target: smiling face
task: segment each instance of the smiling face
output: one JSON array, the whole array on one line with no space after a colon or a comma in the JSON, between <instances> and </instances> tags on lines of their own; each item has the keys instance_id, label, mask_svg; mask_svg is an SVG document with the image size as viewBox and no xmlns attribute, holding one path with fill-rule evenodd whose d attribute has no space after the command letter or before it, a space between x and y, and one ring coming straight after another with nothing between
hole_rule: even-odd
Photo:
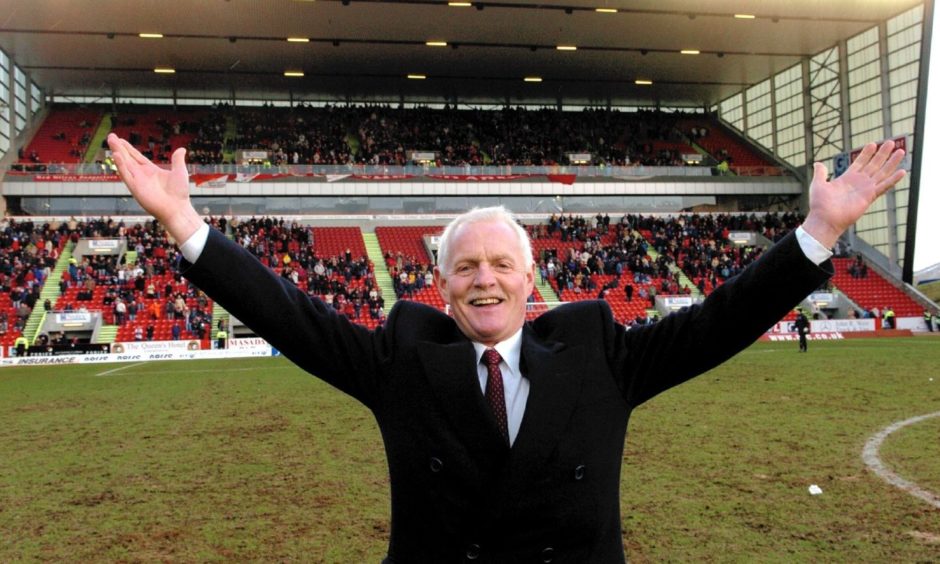
<instances>
[{"instance_id":1,"label":"smiling face","mask_svg":"<svg viewBox=\"0 0 940 564\"><path fill-rule=\"evenodd\" d=\"M517 235L509 225L500 220L487 220L461 225L453 235L445 264L435 268L434 275L437 287L445 302L450 305L456 322L463 333L472 340L491 346L511 336L523 325L525 317L525 305L534 285L534 264L526 260Z\"/></svg>"}]
</instances>

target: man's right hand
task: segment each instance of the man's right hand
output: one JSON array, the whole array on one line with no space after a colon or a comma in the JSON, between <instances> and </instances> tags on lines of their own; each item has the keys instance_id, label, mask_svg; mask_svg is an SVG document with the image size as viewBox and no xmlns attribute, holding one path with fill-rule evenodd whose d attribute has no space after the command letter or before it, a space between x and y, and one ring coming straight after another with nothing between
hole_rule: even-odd
<instances>
[{"instance_id":1,"label":"man's right hand","mask_svg":"<svg viewBox=\"0 0 940 564\"><path fill-rule=\"evenodd\" d=\"M169 170L158 167L143 155L127 141L112 133L106 138L121 178L139 204L162 224L173 238L180 244L187 240L202 224L202 220L190 202L188 173L186 169L184 148L175 149L171 159L172 165Z\"/></svg>"}]
</instances>

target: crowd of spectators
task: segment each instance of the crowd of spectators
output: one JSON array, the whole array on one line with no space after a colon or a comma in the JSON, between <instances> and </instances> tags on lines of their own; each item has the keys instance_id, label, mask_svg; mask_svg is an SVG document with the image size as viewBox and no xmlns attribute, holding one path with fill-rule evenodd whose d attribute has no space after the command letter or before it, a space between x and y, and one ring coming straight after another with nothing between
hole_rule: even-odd
<instances>
[{"instance_id":1,"label":"crowd of spectators","mask_svg":"<svg viewBox=\"0 0 940 564\"><path fill-rule=\"evenodd\" d=\"M146 326L136 328L153 338L153 323L159 320L174 320L175 337L192 336L201 339L208 337L211 331L211 311L207 297L181 276L179 266L181 254L169 240L165 230L155 221L129 226L120 221L101 219L85 222L70 221L64 224L73 239L88 238L125 239L129 250L136 252L136 261L132 264L125 263L123 255L86 255L79 258L72 258L60 282L60 294L72 296L69 290L75 288L74 301L66 299L56 308L67 312L76 309L101 309L109 320L120 326L129 323ZM95 292L100 286L104 290Z\"/></svg>"},{"instance_id":2,"label":"crowd of spectators","mask_svg":"<svg viewBox=\"0 0 940 564\"><path fill-rule=\"evenodd\" d=\"M630 303L635 299L647 301L654 306L657 293L679 294L689 292L689 288L679 288L679 275L670 269L668 257L660 256L652 258L648 251L648 243L631 222L634 216L625 216L620 222L612 223L608 214L592 217L552 215L546 224L529 227L530 235L533 239L554 238L557 232L559 242L576 242L576 244L563 246L563 255L551 255L540 257L539 270L542 278L551 282L561 296L565 290L578 294L588 293L590 297L603 298L613 291L622 291L624 299Z\"/></svg>"},{"instance_id":3,"label":"crowd of spectators","mask_svg":"<svg viewBox=\"0 0 940 564\"><path fill-rule=\"evenodd\" d=\"M291 107L235 107L222 102L212 107L174 111L159 107L119 106L112 116L112 127L155 162L166 163L177 146L186 144L188 163L208 165L230 162L235 152L240 164L291 165L395 165L428 164L435 166L544 166L582 164L606 166L685 166L684 154L696 152L690 146L710 133L705 126L687 127L689 117L710 119L696 114L650 110L626 111L590 108L579 111L563 111L552 108L535 109L508 106L501 109L402 107L385 104L312 106L301 103ZM71 134L61 130L52 137L72 141L74 159L83 157L94 132L91 123L84 119ZM20 149L20 162L41 167L44 156L33 150ZM238 151L265 151L266 157L240 157ZM731 159L717 153L706 159L708 165ZM414 153L432 154L434 159L417 158ZM590 155L586 160L572 159L570 155Z\"/></svg>"},{"instance_id":4,"label":"crowd of spectators","mask_svg":"<svg viewBox=\"0 0 940 564\"><path fill-rule=\"evenodd\" d=\"M671 263L676 264L695 284L702 294L707 294L729 277L734 276L759 257L764 247L759 245L737 246L730 241L729 234L734 231L754 232L762 235L771 241L776 242L802 222L800 214L787 213L748 214L685 214L675 217L627 216L627 220L638 229L646 232L654 249Z\"/></svg>"},{"instance_id":5,"label":"crowd of spectators","mask_svg":"<svg viewBox=\"0 0 940 564\"><path fill-rule=\"evenodd\" d=\"M679 295L692 293L690 280L702 295L706 295L728 278L735 275L759 257L763 249L760 245L737 246L730 241L729 233L733 231L756 232L775 242L801 223L802 218L794 213L769 214L685 214L674 217L647 216L628 214L613 224L607 214L592 217L552 215L546 223L527 227L533 240L548 238L575 244L561 245L564 254L539 257L540 276L552 283L561 296L565 290L578 294L588 293L593 297L602 298L612 291L622 291L626 301L647 300L654 307L656 295Z\"/></svg>"},{"instance_id":6,"label":"crowd of spectators","mask_svg":"<svg viewBox=\"0 0 940 564\"><path fill-rule=\"evenodd\" d=\"M141 150L143 155L156 162L165 163L169 161L176 144L185 141L187 145L187 162L197 164L215 164L223 162L223 153L228 111L227 106L220 105L199 113L162 114L150 123L142 117L140 110L130 107L118 112L113 118L112 128L128 131L127 138L130 143ZM106 141L102 141L102 148L107 148ZM139 124L138 119L146 122Z\"/></svg>"},{"instance_id":7,"label":"crowd of spectators","mask_svg":"<svg viewBox=\"0 0 940 564\"><path fill-rule=\"evenodd\" d=\"M384 104L314 106L301 103L291 107L237 107L222 103L210 107L175 111L160 107L119 106L112 116L112 127L155 162L167 163L175 147L186 144L188 163L206 165L225 164L237 159L238 164L289 165L324 165L545 166L583 164L605 166L687 166L685 155L696 152L692 145L710 137L709 116L652 110L628 111L593 108L571 111L506 106L502 109L405 107ZM92 123L83 119L70 134L62 130L51 137L72 142L72 158L82 158L94 133ZM19 148L20 166L43 171L50 163L34 149ZM728 168L733 160L727 149L719 144L698 164ZM264 155L246 156L242 151L264 151ZM106 170L111 163L100 162Z\"/></svg>"},{"instance_id":8,"label":"crowd of spectators","mask_svg":"<svg viewBox=\"0 0 940 564\"><path fill-rule=\"evenodd\" d=\"M48 277L58 258L66 233L52 228L47 224L39 225L29 221L20 221L5 217L0 222L0 291L9 296L10 303L7 308L0 307L0 338L7 335L21 332L27 319L37 304L43 283Z\"/></svg>"},{"instance_id":9,"label":"crowd of spectators","mask_svg":"<svg viewBox=\"0 0 940 564\"><path fill-rule=\"evenodd\" d=\"M385 252L384 258L393 282L393 286L397 297L401 299L414 298L422 289L433 287L433 269L428 262L412 255L407 256L401 252L393 252L389 250Z\"/></svg>"},{"instance_id":10,"label":"crowd of spectators","mask_svg":"<svg viewBox=\"0 0 940 564\"><path fill-rule=\"evenodd\" d=\"M337 107L307 108L301 105L290 110L267 108L245 110L241 109L234 112L238 132L235 144L236 149L256 150L261 149L270 151L270 162L275 165L320 164L346 164L354 162L353 152L348 143L353 125L348 112Z\"/></svg>"},{"instance_id":11,"label":"crowd of spectators","mask_svg":"<svg viewBox=\"0 0 940 564\"><path fill-rule=\"evenodd\" d=\"M312 228L280 219L265 217L250 219L231 226L235 240L257 257L263 263L312 297L318 297L341 314L355 321L364 321L367 317L375 324L385 319L385 302L375 280L373 263L365 256L354 256L350 248L340 255L322 256L315 250L314 234Z\"/></svg>"},{"instance_id":12,"label":"crowd of spectators","mask_svg":"<svg viewBox=\"0 0 940 564\"><path fill-rule=\"evenodd\" d=\"M269 164L336 164L403 165L412 164L411 152L434 152L437 166L482 165L543 165L570 164L569 153L590 153L593 160L590 164L676 166L685 164L677 145L687 139L675 124L681 115L655 111L627 112L593 109L576 112L564 112L552 109L534 110L508 107L501 110L400 108L384 105L334 106L316 107L300 105L290 108L228 109L238 127L234 149L269 151ZM215 143L217 130L204 128L192 147L196 153L205 141Z\"/></svg>"}]
</instances>

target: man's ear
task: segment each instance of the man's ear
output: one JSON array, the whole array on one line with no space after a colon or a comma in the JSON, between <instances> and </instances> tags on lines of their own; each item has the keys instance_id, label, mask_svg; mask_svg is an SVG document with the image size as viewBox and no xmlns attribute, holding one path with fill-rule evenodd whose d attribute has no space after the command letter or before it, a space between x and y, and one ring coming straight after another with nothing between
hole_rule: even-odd
<instances>
[{"instance_id":1,"label":"man's ear","mask_svg":"<svg viewBox=\"0 0 940 564\"><path fill-rule=\"evenodd\" d=\"M444 302L448 305L450 304L449 293L447 286L448 280L442 273L438 265L433 268L433 277L435 285Z\"/></svg>"}]
</instances>

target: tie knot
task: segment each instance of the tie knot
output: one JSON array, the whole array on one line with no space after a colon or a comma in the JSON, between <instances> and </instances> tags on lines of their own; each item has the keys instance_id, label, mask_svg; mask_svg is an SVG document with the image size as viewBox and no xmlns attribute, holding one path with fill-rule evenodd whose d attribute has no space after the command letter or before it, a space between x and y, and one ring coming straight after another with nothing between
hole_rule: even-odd
<instances>
[{"instance_id":1,"label":"tie knot","mask_svg":"<svg viewBox=\"0 0 940 564\"><path fill-rule=\"evenodd\" d=\"M486 349L483 354L483 360L486 366L491 367L499 366L498 365L501 360L501 355L494 349Z\"/></svg>"}]
</instances>

